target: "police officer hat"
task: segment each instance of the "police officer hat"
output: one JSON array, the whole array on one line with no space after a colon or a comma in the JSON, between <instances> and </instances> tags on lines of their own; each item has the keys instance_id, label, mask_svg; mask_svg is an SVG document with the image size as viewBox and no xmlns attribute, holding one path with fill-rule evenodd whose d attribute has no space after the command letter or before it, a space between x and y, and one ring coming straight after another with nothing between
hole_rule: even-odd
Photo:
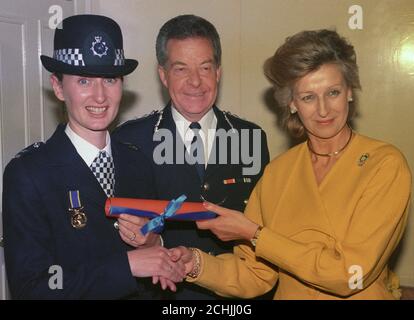
<instances>
[{"instance_id":1,"label":"police officer hat","mask_svg":"<svg viewBox=\"0 0 414 320\"><path fill-rule=\"evenodd\" d=\"M122 33L118 24L113 20L107 17L98 15L86 15L80 15L70 16L62 21L62 27L55 29L53 58L43 55L40 57L43 65L47 70L53 73L69 74L74 75L96 76L111 77L124 76L134 71L138 64L137 60L124 58Z\"/></svg>"}]
</instances>

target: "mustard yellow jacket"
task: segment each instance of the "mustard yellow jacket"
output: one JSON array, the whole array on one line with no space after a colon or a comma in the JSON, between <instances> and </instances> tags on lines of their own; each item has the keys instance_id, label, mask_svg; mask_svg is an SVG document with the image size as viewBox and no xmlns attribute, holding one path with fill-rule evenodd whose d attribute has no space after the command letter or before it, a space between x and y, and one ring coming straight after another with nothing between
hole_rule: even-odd
<instances>
[{"instance_id":1,"label":"mustard yellow jacket","mask_svg":"<svg viewBox=\"0 0 414 320\"><path fill-rule=\"evenodd\" d=\"M387 267L388 260L400 240L406 225L411 187L411 174L404 156L391 145L356 134L348 147L318 186L313 172L309 150L304 142L274 159L266 168L265 172L252 194L245 212L246 216L264 227L257 242L255 252L249 244L241 244L234 249L234 254L225 254L215 257L202 253L202 272L195 282L224 296L251 298L267 292L279 281L274 299L392 299L398 297L395 291L395 277Z\"/></svg>"}]
</instances>

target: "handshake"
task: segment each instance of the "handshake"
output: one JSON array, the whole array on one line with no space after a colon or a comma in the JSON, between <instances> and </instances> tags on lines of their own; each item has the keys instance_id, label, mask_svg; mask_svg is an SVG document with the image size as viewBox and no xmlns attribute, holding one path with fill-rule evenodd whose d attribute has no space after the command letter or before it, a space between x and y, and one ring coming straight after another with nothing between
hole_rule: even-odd
<instances>
[{"instance_id":1,"label":"handshake","mask_svg":"<svg viewBox=\"0 0 414 320\"><path fill-rule=\"evenodd\" d=\"M175 248L168 249L163 247L161 237L157 234L153 233L149 233L144 236L139 230L147 223L149 219L125 214L121 214L114 226L119 230L120 235L123 241L136 249L127 252L131 272L134 277L152 277L152 281L154 285L160 283L163 290L168 288L175 292L176 290L176 283L182 282L186 275L192 271L194 266L193 251L182 246Z\"/></svg>"},{"instance_id":2,"label":"handshake","mask_svg":"<svg viewBox=\"0 0 414 320\"><path fill-rule=\"evenodd\" d=\"M132 274L136 277L152 277L152 281L154 285L159 282L164 291L167 287L174 292L176 291L176 283L181 282L193 268L193 255L192 250L181 246L177 248L168 249L160 246L155 246L139 249L139 248L128 252L128 257L130 264Z\"/></svg>"},{"instance_id":3,"label":"handshake","mask_svg":"<svg viewBox=\"0 0 414 320\"><path fill-rule=\"evenodd\" d=\"M152 277L154 285L160 282L161 286L164 290L168 287L172 291L176 291L176 283L181 282L189 273L193 277L200 269L200 258L199 251L181 246L180 247L168 249L163 247L161 237L157 234L153 232L146 233L145 235L141 232L142 228L149 220L148 218L126 214L119 214L116 224L123 241L135 248L135 249L128 252L128 258L132 274L136 277ZM214 219L197 220L196 224L199 229L208 229L218 237L221 241L242 240L251 240L259 229L259 225L246 217L240 212L228 209L206 202L203 205L206 211L215 215Z\"/></svg>"}]
</instances>

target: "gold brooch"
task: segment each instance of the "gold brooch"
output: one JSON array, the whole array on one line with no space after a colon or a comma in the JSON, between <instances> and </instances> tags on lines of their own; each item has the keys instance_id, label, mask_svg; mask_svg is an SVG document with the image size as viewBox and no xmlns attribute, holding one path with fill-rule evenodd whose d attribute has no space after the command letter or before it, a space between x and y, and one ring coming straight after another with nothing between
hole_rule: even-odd
<instances>
[{"instance_id":1,"label":"gold brooch","mask_svg":"<svg viewBox=\"0 0 414 320\"><path fill-rule=\"evenodd\" d=\"M359 160L358 163L359 166L363 166L369 157L369 155L370 154L366 153L362 155Z\"/></svg>"}]
</instances>

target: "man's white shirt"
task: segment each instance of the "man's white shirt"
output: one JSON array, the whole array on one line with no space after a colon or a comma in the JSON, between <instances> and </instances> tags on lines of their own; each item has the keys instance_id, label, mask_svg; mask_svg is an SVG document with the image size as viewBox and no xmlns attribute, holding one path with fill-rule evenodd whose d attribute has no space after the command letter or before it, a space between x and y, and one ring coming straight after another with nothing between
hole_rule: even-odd
<instances>
[{"instance_id":1,"label":"man's white shirt","mask_svg":"<svg viewBox=\"0 0 414 320\"><path fill-rule=\"evenodd\" d=\"M208 161L214 142L215 134L216 133L217 119L213 109L212 108L197 122L201 125L200 135L203 141L205 166L206 168ZM181 138L184 143L187 152L189 152L192 140L193 140L194 134L193 130L189 128L191 123L172 106L172 116L174 121L176 125L176 129Z\"/></svg>"}]
</instances>

